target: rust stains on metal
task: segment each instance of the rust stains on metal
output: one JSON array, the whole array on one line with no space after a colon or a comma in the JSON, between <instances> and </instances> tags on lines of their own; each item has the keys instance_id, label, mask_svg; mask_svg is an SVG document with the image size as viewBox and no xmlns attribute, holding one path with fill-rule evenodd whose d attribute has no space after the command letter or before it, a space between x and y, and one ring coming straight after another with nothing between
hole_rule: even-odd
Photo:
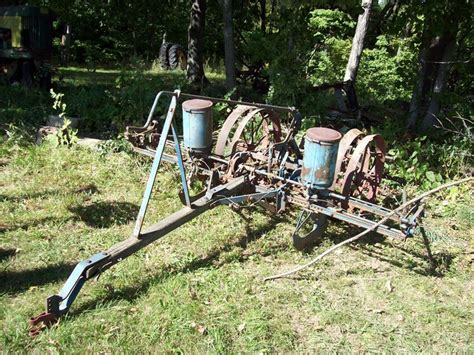
<instances>
[{"instance_id":1,"label":"rust stains on metal","mask_svg":"<svg viewBox=\"0 0 474 355\"><path fill-rule=\"evenodd\" d=\"M42 312L42 313L35 317L30 318L29 323L30 328L29 331L29 336L34 337L40 334L40 332L46 328L48 328L57 323L58 319L58 315L55 314L50 312Z\"/></svg>"},{"instance_id":2,"label":"rust stains on metal","mask_svg":"<svg viewBox=\"0 0 474 355\"><path fill-rule=\"evenodd\" d=\"M307 167L304 166L302 167L301 176L306 176L310 173L311 169Z\"/></svg>"},{"instance_id":3,"label":"rust stains on metal","mask_svg":"<svg viewBox=\"0 0 474 355\"><path fill-rule=\"evenodd\" d=\"M330 169L327 167L321 167L320 169L316 169L314 175L316 179L321 180L325 180L329 178L330 173Z\"/></svg>"}]
</instances>

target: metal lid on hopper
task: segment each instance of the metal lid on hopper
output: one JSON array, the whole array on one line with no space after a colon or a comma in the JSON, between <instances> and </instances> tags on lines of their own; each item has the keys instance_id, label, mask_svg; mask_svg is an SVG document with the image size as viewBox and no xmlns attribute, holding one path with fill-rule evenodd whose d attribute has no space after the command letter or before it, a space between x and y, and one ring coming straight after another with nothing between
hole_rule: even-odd
<instances>
[{"instance_id":1,"label":"metal lid on hopper","mask_svg":"<svg viewBox=\"0 0 474 355\"><path fill-rule=\"evenodd\" d=\"M328 143L337 142L342 138L342 134L339 132L333 129L321 127L315 127L308 129L306 133L306 138L312 141L317 142L326 142Z\"/></svg>"},{"instance_id":2,"label":"metal lid on hopper","mask_svg":"<svg viewBox=\"0 0 474 355\"><path fill-rule=\"evenodd\" d=\"M183 109L186 111L205 110L211 107L212 107L213 103L212 102L208 100L196 99L193 99L185 101L182 104Z\"/></svg>"}]
</instances>

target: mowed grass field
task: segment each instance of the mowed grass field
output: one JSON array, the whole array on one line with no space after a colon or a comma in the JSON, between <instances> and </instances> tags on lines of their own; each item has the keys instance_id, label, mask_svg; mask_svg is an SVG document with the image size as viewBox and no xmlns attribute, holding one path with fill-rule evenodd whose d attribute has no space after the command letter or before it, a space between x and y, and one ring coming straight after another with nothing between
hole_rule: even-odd
<instances>
[{"instance_id":1,"label":"mowed grass field","mask_svg":"<svg viewBox=\"0 0 474 355\"><path fill-rule=\"evenodd\" d=\"M151 163L149 159L123 153L101 154L81 147L55 147L48 145L25 147L4 144L0 149L0 351L5 352L181 352L192 353L357 352L472 352L474 335L473 310L473 228L472 191L467 185L455 201L442 196L432 200L425 223L437 264L436 272L431 272L421 237L401 242L372 236L331 255L320 263L289 279L263 282L262 278L306 262L333 244L358 232L353 228L333 221L322 242L312 252L302 253L292 249L291 236L295 219L293 214L273 219L257 208L234 211L228 207L215 208L108 270L98 280L87 282L68 315L57 325L34 338L28 336L28 318L43 311L46 297L58 292L77 262L128 237L132 230ZM159 176L146 223L153 223L179 209L179 174L173 167L166 167Z\"/></svg>"}]
</instances>

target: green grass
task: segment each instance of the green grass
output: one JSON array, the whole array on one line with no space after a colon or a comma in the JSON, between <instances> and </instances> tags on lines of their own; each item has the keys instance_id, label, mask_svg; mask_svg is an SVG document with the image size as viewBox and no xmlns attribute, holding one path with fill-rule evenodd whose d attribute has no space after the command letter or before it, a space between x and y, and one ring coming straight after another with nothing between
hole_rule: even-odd
<instances>
[{"instance_id":1,"label":"green grass","mask_svg":"<svg viewBox=\"0 0 474 355\"><path fill-rule=\"evenodd\" d=\"M116 137L119 132L123 132L126 125L143 125L148 115L156 94L160 91L180 89L186 92L191 92L194 88L187 83L185 73L180 70L169 71L147 70L143 67L134 68L100 69L92 71L79 67L58 68L58 75L54 76L53 88L55 92L64 94L63 102L66 106L66 115L81 118L80 127L83 131L87 131L89 135L112 137ZM0 85L0 133L11 124L25 128L30 128L33 132L38 126L46 124L46 117L50 114L59 114L52 109L53 101L49 92L17 86L8 86ZM207 76L212 84L205 88L203 94L222 97L225 93L224 77L221 73L209 72ZM165 107L158 107L156 114L163 114Z\"/></svg>"},{"instance_id":2,"label":"green grass","mask_svg":"<svg viewBox=\"0 0 474 355\"><path fill-rule=\"evenodd\" d=\"M69 314L58 325L34 338L27 336L27 318L42 311L45 298L58 291L77 262L128 237L132 229L149 168L150 160L118 153L100 157L97 153L81 148L54 148L48 145L21 148L4 145L1 149L0 191L0 321L1 325L0 346L2 351L141 352L274 352L353 351L473 352L473 285L471 244L473 219L468 197L449 216L427 219L434 252L439 263L437 276L431 275L420 237L403 243L380 239L370 239L340 250L319 264L294 278L264 283L261 278L305 262L332 244L354 233L351 229L334 222L320 246L310 253L303 254L291 248L292 217L272 219L259 210L244 210L239 214L226 207L213 209L104 273L99 280L87 282ZM174 168L165 168L159 179L146 223L156 221L182 207L177 197L179 177Z\"/></svg>"},{"instance_id":3,"label":"green grass","mask_svg":"<svg viewBox=\"0 0 474 355\"><path fill-rule=\"evenodd\" d=\"M474 218L471 192L468 186L453 189L433 201L425 222L437 263L437 271L432 273L421 238L397 242L373 236L336 252L320 263L292 278L264 283L263 278L304 263L327 248L357 232L350 227L333 222L321 243L312 252L300 253L292 248L291 237L295 215L272 218L257 209L242 209L239 213L226 206L213 209L105 272L98 280L87 283L68 314L58 325L34 338L27 335L29 317L42 312L46 297L58 292L77 262L128 237L132 230L151 163L149 159L120 153L104 155L78 147L31 146L25 143L23 126L37 127L51 110L49 94L17 87L0 87L0 128L10 130L10 141L0 146L0 351L5 352L193 352L353 352L357 351L390 352L471 352L474 335L472 292L474 287L472 264ZM187 89L183 72L99 70L91 72L81 68L66 68L55 82L56 92L63 92L71 114L84 117L87 128L109 130L111 124L143 123L155 93L160 90ZM165 165L160 173L145 225L153 223L182 207L178 198L179 174L174 168ZM223 76L218 73L207 74L212 83L205 93L215 96L223 96ZM17 130L8 126L12 122L21 127Z\"/></svg>"}]
</instances>

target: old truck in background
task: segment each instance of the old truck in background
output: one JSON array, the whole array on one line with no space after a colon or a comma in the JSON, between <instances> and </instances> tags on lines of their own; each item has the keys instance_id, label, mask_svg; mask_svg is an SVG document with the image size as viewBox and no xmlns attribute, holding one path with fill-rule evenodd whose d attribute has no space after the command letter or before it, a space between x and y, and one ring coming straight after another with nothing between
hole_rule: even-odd
<instances>
[{"instance_id":1,"label":"old truck in background","mask_svg":"<svg viewBox=\"0 0 474 355\"><path fill-rule=\"evenodd\" d=\"M9 83L19 83L27 85L37 84L45 88L49 88L51 84L52 71L52 67L50 63L52 51L52 13L47 9L34 6L8 6L6 7L0 7L0 80Z\"/></svg>"}]
</instances>

